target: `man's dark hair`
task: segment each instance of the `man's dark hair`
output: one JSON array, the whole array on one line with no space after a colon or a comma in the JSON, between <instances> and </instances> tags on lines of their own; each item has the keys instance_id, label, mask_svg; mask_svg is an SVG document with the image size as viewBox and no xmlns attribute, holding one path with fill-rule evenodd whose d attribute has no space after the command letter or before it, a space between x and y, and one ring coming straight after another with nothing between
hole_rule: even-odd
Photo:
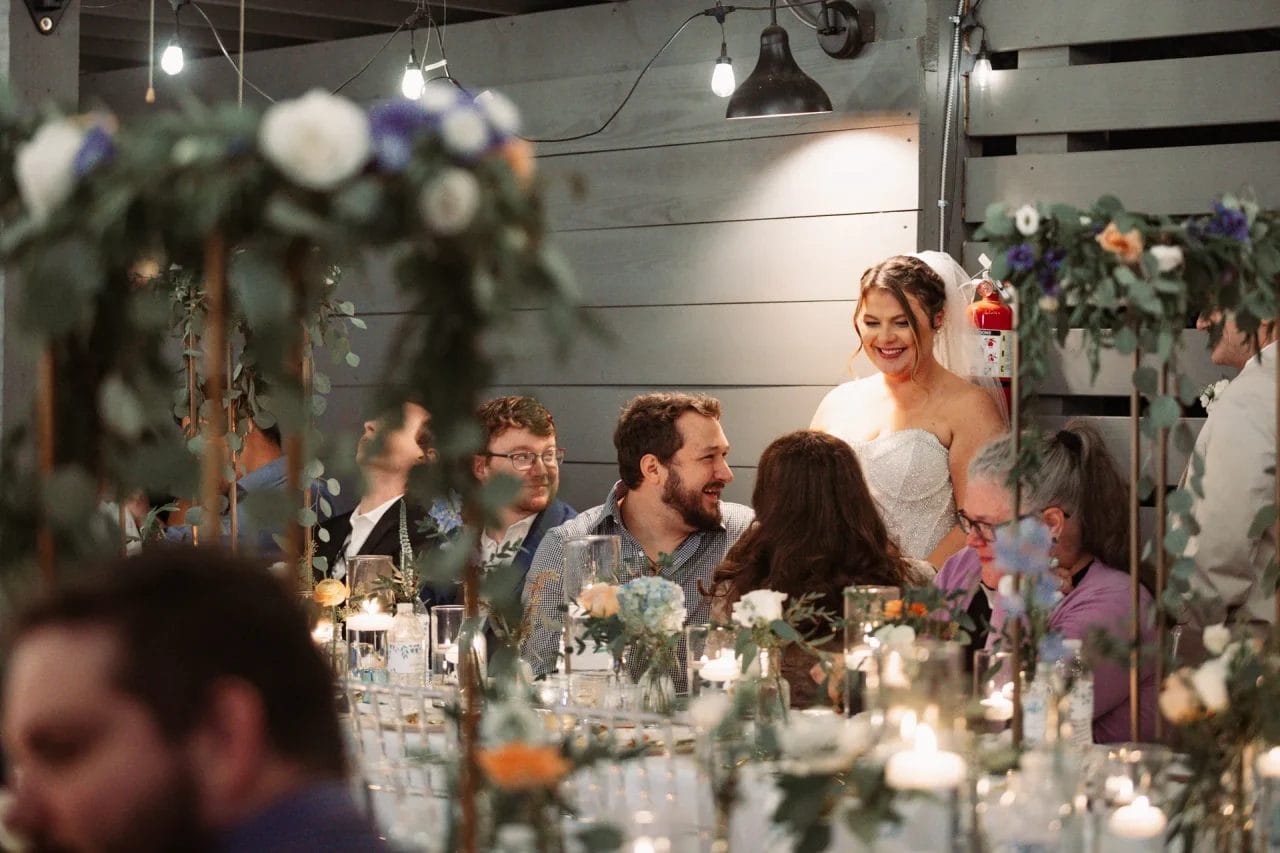
<instances>
[{"instance_id":1,"label":"man's dark hair","mask_svg":"<svg viewBox=\"0 0 1280 853\"><path fill-rule=\"evenodd\" d=\"M620 478L628 489L637 488L644 479L639 464L644 455L652 454L666 466L683 444L683 438L676 426L676 420L688 411L719 420L721 413L719 400L706 395L693 395L675 392L662 392L636 396L624 406L614 434L614 443L617 453Z\"/></svg>"},{"instance_id":2,"label":"man's dark hair","mask_svg":"<svg viewBox=\"0 0 1280 853\"><path fill-rule=\"evenodd\" d=\"M9 629L6 648L10 650L26 636L44 627L103 628L115 635L118 645L113 684L147 708L168 741L176 743L197 728L204 718L214 685L227 678L242 681L260 695L264 709L267 741L275 753L321 778L340 778L346 771L331 672L311 639L307 617L297 597L259 563L233 557L213 548L160 548L105 563L39 599L19 613Z\"/></svg>"},{"instance_id":3,"label":"man's dark hair","mask_svg":"<svg viewBox=\"0 0 1280 853\"><path fill-rule=\"evenodd\" d=\"M497 397L485 402L477 409L476 416L485 433L485 446L498 435L508 429L526 429L537 437L551 437L556 431L554 420L550 412L537 400L531 396L513 396Z\"/></svg>"}]
</instances>

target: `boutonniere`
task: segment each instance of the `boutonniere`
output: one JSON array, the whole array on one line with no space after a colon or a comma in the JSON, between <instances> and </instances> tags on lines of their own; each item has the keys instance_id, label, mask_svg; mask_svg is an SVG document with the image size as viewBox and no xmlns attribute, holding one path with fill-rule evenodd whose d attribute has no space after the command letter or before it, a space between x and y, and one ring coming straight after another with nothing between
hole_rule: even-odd
<instances>
[{"instance_id":1,"label":"boutonniere","mask_svg":"<svg viewBox=\"0 0 1280 853\"><path fill-rule=\"evenodd\" d=\"M1204 409L1208 412L1214 403L1219 399L1229 382L1227 379L1222 379L1206 386L1201 392L1199 396L1199 401Z\"/></svg>"}]
</instances>

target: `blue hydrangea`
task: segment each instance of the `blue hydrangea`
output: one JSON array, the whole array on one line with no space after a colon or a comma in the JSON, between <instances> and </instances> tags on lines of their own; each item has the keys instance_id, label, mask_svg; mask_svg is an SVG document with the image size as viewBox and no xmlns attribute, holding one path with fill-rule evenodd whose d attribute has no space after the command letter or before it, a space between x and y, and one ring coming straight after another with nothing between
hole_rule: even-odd
<instances>
[{"instance_id":1,"label":"blue hydrangea","mask_svg":"<svg viewBox=\"0 0 1280 853\"><path fill-rule=\"evenodd\" d=\"M619 616L628 634L634 636L665 637L680 631L686 615L684 593L680 586L668 580L654 576L643 576L634 579L621 586L618 592Z\"/></svg>"},{"instance_id":2,"label":"blue hydrangea","mask_svg":"<svg viewBox=\"0 0 1280 853\"><path fill-rule=\"evenodd\" d=\"M1028 271L1035 265L1036 257L1034 248L1029 243L1021 243L1008 250L1007 261L1011 269L1015 272L1022 273Z\"/></svg>"},{"instance_id":3,"label":"blue hydrangea","mask_svg":"<svg viewBox=\"0 0 1280 853\"><path fill-rule=\"evenodd\" d=\"M461 527L463 522L459 502L456 496L451 496L450 499L436 498L427 513L435 523L439 534L443 535L451 533Z\"/></svg>"},{"instance_id":4,"label":"blue hydrangea","mask_svg":"<svg viewBox=\"0 0 1280 853\"><path fill-rule=\"evenodd\" d=\"M1000 528L994 545L996 563L1000 571L1015 574L1041 575L1049 571L1049 552L1052 545L1051 537L1047 527L1037 515L1021 518L1016 524Z\"/></svg>"},{"instance_id":5,"label":"blue hydrangea","mask_svg":"<svg viewBox=\"0 0 1280 853\"><path fill-rule=\"evenodd\" d=\"M87 131L77 152L73 164L73 170L76 178L83 178L99 165L112 159L115 152L114 141L110 133L100 126L94 126Z\"/></svg>"},{"instance_id":6,"label":"blue hydrangea","mask_svg":"<svg viewBox=\"0 0 1280 853\"><path fill-rule=\"evenodd\" d=\"M389 173L400 173L406 168L411 160L416 139L430 126L431 117L425 108L417 102L404 99L396 99L376 104L369 112L369 121L373 159L381 171Z\"/></svg>"},{"instance_id":7,"label":"blue hydrangea","mask_svg":"<svg viewBox=\"0 0 1280 853\"><path fill-rule=\"evenodd\" d=\"M1248 219L1244 211L1215 202L1213 206L1214 214L1204 226L1204 233L1235 240L1241 242L1246 242L1250 239Z\"/></svg>"}]
</instances>

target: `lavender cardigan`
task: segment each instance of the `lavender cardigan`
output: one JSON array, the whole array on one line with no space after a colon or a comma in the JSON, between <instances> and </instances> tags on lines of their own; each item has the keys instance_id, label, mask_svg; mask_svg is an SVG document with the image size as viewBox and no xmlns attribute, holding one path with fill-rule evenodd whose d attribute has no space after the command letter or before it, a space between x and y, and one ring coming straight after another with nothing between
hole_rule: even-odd
<instances>
[{"instance_id":1,"label":"lavender cardigan","mask_svg":"<svg viewBox=\"0 0 1280 853\"><path fill-rule=\"evenodd\" d=\"M1128 637L1130 606L1130 576L1095 560L1078 587L1061 600L1050 618L1050 627L1066 638L1085 640L1094 629L1103 628L1122 642ZM1098 661L1094 670L1094 741L1101 743L1130 741L1129 680L1128 668L1112 661ZM961 602L966 608L978 590L981 568L976 551L966 547L948 559L935 579L935 585L945 591L963 590L965 595ZM1146 666L1140 671L1139 694L1140 705L1139 736L1144 742L1153 739L1158 700L1154 667ZM1144 587L1140 592L1143 645L1149 649L1155 642L1155 628L1148 623L1154 601ZM987 645L994 643L1006 615L997 605L992 615L993 627Z\"/></svg>"}]
</instances>

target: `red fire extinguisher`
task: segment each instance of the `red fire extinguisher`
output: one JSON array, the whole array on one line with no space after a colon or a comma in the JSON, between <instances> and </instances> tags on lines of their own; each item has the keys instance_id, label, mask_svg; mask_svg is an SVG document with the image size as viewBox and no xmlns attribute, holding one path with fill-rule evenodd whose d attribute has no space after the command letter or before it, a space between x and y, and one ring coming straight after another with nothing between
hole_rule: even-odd
<instances>
[{"instance_id":1,"label":"red fire extinguisher","mask_svg":"<svg viewBox=\"0 0 1280 853\"><path fill-rule=\"evenodd\" d=\"M991 281L981 281L977 287L978 299L970 304L967 309L969 320L978 333L980 355L971 367L977 377L995 378L1000 384L1005 397L1006 406L1011 407L1012 377L1012 348L1013 310L1002 301L996 288Z\"/></svg>"}]
</instances>

